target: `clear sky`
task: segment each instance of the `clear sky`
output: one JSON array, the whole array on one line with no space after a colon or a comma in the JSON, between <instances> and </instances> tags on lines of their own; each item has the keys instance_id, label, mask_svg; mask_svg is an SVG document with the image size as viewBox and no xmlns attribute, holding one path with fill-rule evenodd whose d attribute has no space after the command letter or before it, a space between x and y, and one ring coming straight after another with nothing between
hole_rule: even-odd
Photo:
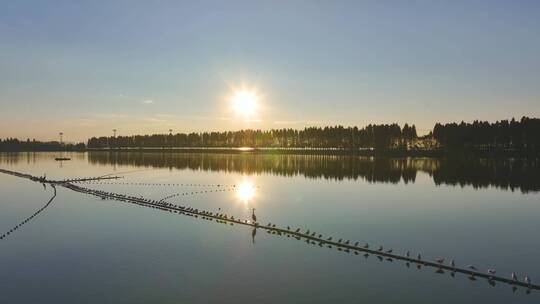
<instances>
[{"instance_id":1,"label":"clear sky","mask_svg":"<svg viewBox=\"0 0 540 304\"><path fill-rule=\"evenodd\" d=\"M540 116L540 1L447 1L437 0L415 1L115 1L17 1L3 1L0 7L0 137L12 136L21 138L56 139L62 130L67 141L83 140L92 135L112 135L112 128L119 129L118 134L135 134L218 130L235 130L243 128L300 128L313 125L365 125L370 123L413 122L423 134L437 121L492 120L524 116ZM260 98L257 110L248 120L232 111L229 98L242 87L256 91Z\"/></svg>"}]
</instances>

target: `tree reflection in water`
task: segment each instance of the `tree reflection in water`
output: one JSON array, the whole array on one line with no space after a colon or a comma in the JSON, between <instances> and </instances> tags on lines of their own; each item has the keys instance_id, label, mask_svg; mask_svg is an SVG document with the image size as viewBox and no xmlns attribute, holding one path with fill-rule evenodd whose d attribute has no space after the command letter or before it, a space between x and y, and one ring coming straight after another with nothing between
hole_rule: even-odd
<instances>
[{"instance_id":1,"label":"tree reflection in water","mask_svg":"<svg viewBox=\"0 0 540 304\"><path fill-rule=\"evenodd\" d=\"M518 190L524 193L540 191L540 160L536 158L487 158L467 157L421 158L410 157L400 158L387 158L340 155L305 155L283 154L231 153L117 152L97 152L88 152L88 160L89 164L131 166L142 168L169 168L254 174L266 173L283 176L304 176L308 178L316 178L340 180L355 180L360 179L374 183L414 183L418 172L427 173L437 185L471 186L475 188L495 187L513 191ZM13 163L20 161L28 161L35 153L17 153L0 157L0 162Z\"/></svg>"}]
</instances>

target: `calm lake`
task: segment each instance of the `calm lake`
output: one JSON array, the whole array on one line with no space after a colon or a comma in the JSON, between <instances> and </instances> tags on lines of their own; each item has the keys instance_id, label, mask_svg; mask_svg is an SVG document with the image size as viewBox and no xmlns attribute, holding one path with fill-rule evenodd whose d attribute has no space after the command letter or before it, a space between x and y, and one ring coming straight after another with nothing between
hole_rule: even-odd
<instances>
[{"instance_id":1,"label":"calm lake","mask_svg":"<svg viewBox=\"0 0 540 304\"><path fill-rule=\"evenodd\" d=\"M472 281L462 274L436 273L434 268L410 266L401 261L387 261L326 248L259 230L254 235L249 227L233 226L81 194L59 186L51 203L46 205L54 191L49 186L0 173L0 236L22 222L21 227L0 241L0 303L231 303L236 302L281 303L540 303L540 292L520 287L515 292L508 284L498 283L493 286L480 277ZM81 184L86 187L159 200L168 197L169 202L250 219L253 207L260 222L306 229L328 236L389 248L400 254L408 250L429 260L443 257L461 266L471 264L482 270L493 268L503 277L516 272L521 280L527 273L536 284L540 279L540 161L515 159L425 158L372 158L355 156L129 152L89 152L85 153L0 153L0 168L56 179L118 175L123 179ZM70 161L54 161L58 156L69 157ZM23 222L45 206L39 214Z\"/></svg>"}]
</instances>

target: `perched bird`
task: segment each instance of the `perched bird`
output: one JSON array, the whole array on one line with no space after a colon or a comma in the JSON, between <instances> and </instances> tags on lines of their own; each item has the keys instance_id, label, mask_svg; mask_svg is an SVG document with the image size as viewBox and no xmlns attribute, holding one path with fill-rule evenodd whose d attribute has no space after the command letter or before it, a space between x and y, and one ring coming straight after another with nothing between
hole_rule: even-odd
<instances>
[{"instance_id":1,"label":"perched bird","mask_svg":"<svg viewBox=\"0 0 540 304\"><path fill-rule=\"evenodd\" d=\"M378 251L382 251L383 249L383 247L381 246L379 246Z\"/></svg>"},{"instance_id":2,"label":"perched bird","mask_svg":"<svg viewBox=\"0 0 540 304\"><path fill-rule=\"evenodd\" d=\"M420 260L421 260L421 256L420 252L417 256L417 259Z\"/></svg>"},{"instance_id":3,"label":"perched bird","mask_svg":"<svg viewBox=\"0 0 540 304\"><path fill-rule=\"evenodd\" d=\"M369 244L367 242L364 246L364 248L368 249L369 248Z\"/></svg>"},{"instance_id":4,"label":"perched bird","mask_svg":"<svg viewBox=\"0 0 540 304\"><path fill-rule=\"evenodd\" d=\"M524 281L526 284L531 285L531 280L529 276L525 276Z\"/></svg>"},{"instance_id":5,"label":"perched bird","mask_svg":"<svg viewBox=\"0 0 540 304\"><path fill-rule=\"evenodd\" d=\"M452 259L450 263L450 266L453 268L455 268L455 263L453 259Z\"/></svg>"},{"instance_id":6,"label":"perched bird","mask_svg":"<svg viewBox=\"0 0 540 304\"><path fill-rule=\"evenodd\" d=\"M329 237L327 240L327 241L331 241L333 237Z\"/></svg>"},{"instance_id":7,"label":"perched bird","mask_svg":"<svg viewBox=\"0 0 540 304\"><path fill-rule=\"evenodd\" d=\"M410 252L411 251L407 250L406 255L406 257L410 257Z\"/></svg>"},{"instance_id":8,"label":"perched bird","mask_svg":"<svg viewBox=\"0 0 540 304\"><path fill-rule=\"evenodd\" d=\"M355 242L354 246L357 247L359 243L360 242Z\"/></svg>"},{"instance_id":9,"label":"perched bird","mask_svg":"<svg viewBox=\"0 0 540 304\"><path fill-rule=\"evenodd\" d=\"M393 252L393 249L389 249L385 252L388 253L389 253L389 254Z\"/></svg>"},{"instance_id":10,"label":"perched bird","mask_svg":"<svg viewBox=\"0 0 540 304\"><path fill-rule=\"evenodd\" d=\"M348 245L350 241L348 240L344 243L347 245Z\"/></svg>"},{"instance_id":11,"label":"perched bird","mask_svg":"<svg viewBox=\"0 0 540 304\"><path fill-rule=\"evenodd\" d=\"M444 263L445 258L444 260L444 258L440 258L436 259L436 262L440 264Z\"/></svg>"},{"instance_id":12,"label":"perched bird","mask_svg":"<svg viewBox=\"0 0 540 304\"><path fill-rule=\"evenodd\" d=\"M467 268L469 268L473 270L477 270L475 266L471 265L467 265Z\"/></svg>"},{"instance_id":13,"label":"perched bird","mask_svg":"<svg viewBox=\"0 0 540 304\"><path fill-rule=\"evenodd\" d=\"M512 272L511 275L512 280L514 281L518 281L517 274L516 276L515 272Z\"/></svg>"},{"instance_id":14,"label":"perched bird","mask_svg":"<svg viewBox=\"0 0 540 304\"><path fill-rule=\"evenodd\" d=\"M492 275L496 274L496 270L494 269L488 269L487 272L488 274Z\"/></svg>"}]
</instances>

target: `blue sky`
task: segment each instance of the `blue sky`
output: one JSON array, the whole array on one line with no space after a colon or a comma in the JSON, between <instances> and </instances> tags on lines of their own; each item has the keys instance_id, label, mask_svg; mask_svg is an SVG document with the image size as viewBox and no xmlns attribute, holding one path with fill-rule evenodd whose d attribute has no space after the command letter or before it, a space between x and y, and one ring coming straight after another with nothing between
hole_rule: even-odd
<instances>
[{"instance_id":1,"label":"blue sky","mask_svg":"<svg viewBox=\"0 0 540 304\"><path fill-rule=\"evenodd\" d=\"M413 122L425 133L437 121L492 120L524 116L540 116L540 1L431 1L29 1L6 1L0 11L0 137L15 136L24 138L55 139L58 132L63 131L67 140L82 140L92 135L110 135L113 128L124 134L163 133L170 129L180 132L250 128L300 128L313 125L365 125L369 123ZM231 112L228 97L241 86L256 89L262 100L256 119L246 121Z\"/></svg>"}]
</instances>

